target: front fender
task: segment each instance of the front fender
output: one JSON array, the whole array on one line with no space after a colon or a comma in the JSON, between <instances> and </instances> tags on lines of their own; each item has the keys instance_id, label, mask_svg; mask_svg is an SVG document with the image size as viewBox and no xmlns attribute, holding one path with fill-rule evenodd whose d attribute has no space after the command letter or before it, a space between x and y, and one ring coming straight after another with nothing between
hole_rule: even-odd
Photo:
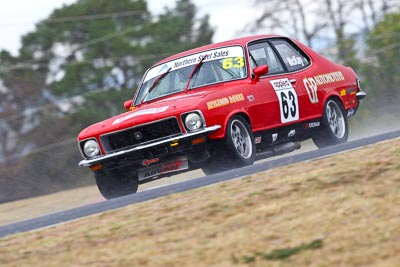
<instances>
[{"instance_id":1,"label":"front fender","mask_svg":"<svg viewBox=\"0 0 400 267\"><path fill-rule=\"evenodd\" d=\"M208 137L212 139L224 139L226 135L226 131L228 123L232 117L236 116L237 115L244 117L246 119L252 129L251 125L252 125L250 117L248 113L245 109L241 109L239 110L235 110L231 111L226 115L222 124L220 124L221 126L221 128L214 132L209 135Z\"/></svg>"}]
</instances>

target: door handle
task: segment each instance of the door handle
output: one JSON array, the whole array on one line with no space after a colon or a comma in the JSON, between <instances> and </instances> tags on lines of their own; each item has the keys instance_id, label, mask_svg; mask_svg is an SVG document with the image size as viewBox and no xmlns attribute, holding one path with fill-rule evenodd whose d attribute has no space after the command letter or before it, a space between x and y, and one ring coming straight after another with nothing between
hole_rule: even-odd
<instances>
[{"instance_id":1,"label":"door handle","mask_svg":"<svg viewBox=\"0 0 400 267\"><path fill-rule=\"evenodd\" d=\"M290 79L289 81L291 84L295 84L296 83L296 79Z\"/></svg>"}]
</instances>

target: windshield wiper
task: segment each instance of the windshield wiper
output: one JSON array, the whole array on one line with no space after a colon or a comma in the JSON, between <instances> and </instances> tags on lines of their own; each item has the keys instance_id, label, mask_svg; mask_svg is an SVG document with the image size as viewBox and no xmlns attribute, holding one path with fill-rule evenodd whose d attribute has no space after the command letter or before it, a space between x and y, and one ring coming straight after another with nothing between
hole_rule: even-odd
<instances>
[{"instance_id":1,"label":"windshield wiper","mask_svg":"<svg viewBox=\"0 0 400 267\"><path fill-rule=\"evenodd\" d=\"M144 102L146 98L153 90L160 81L171 71L172 67L171 66L168 70L158 76L153 82L150 86L148 90L143 97L139 104L139 106L144 103Z\"/></svg>"},{"instance_id":2,"label":"windshield wiper","mask_svg":"<svg viewBox=\"0 0 400 267\"><path fill-rule=\"evenodd\" d=\"M184 90L185 92L187 91L191 80L194 75L200 68L203 62L207 55L206 53L201 59L194 67L188 78L188 80Z\"/></svg>"}]
</instances>

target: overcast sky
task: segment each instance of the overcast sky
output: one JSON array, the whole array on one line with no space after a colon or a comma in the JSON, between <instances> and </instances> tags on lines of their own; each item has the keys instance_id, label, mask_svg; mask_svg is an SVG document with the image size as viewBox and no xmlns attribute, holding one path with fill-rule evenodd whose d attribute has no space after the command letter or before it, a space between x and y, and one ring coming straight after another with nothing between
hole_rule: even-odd
<instances>
[{"instance_id":1,"label":"overcast sky","mask_svg":"<svg viewBox=\"0 0 400 267\"><path fill-rule=\"evenodd\" d=\"M37 0L33 1L25 0L13 0L9 1L4 1L0 9L0 41L0 49L5 49L15 55L20 47L20 40L22 35L34 30L35 23L48 17L55 8L60 8L64 4L70 4L76 2L76 0ZM198 9L199 15L210 14L210 24L215 27L216 31L213 41L216 42L246 35L246 33L240 33L246 23L248 23L254 18L255 10L252 6L253 1L233 0L221 0L217 1L209 0L192 0ZM175 1L167 0L148 0L148 5L149 9L153 14L157 14L163 11L165 6L174 7L170 5Z\"/></svg>"}]
</instances>

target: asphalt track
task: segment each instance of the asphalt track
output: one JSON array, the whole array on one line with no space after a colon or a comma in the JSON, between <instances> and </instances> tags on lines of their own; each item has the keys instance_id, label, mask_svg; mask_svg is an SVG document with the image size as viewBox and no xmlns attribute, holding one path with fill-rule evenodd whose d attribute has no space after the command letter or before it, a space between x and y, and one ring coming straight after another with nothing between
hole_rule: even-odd
<instances>
[{"instance_id":1,"label":"asphalt track","mask_svg":"<svg viewBox=\"0 0 400 267\"><path fill-rule=\"evenodd\" d=\"M0 238L8 235L25 232L50 226L77 219L94 214L103 212L142 202L171 194L185 191L217 183L241 177L297 162L306 161L328 156L336 153L361 147L382 141L400 137L400 130L392 132L356 140L343 144L331 147L306 152L248 166L190 180L157 188L151 189L127 196L97 203L68 210L23 221L7 225L0 226Z\"/></svg>"}]
</instances>

